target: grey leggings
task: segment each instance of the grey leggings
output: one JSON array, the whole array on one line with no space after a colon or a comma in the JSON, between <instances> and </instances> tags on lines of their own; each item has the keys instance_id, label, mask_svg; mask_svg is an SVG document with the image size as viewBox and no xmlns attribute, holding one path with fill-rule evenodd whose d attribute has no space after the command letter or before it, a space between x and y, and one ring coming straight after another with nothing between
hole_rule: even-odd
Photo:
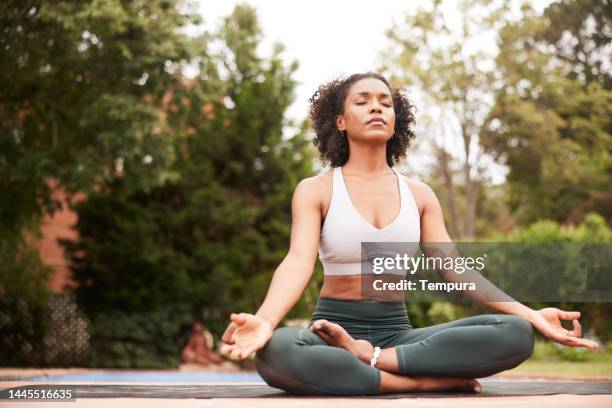
<instances>
[{"instance_id":1,"label":"grey leggings","mask_svg":"<svg viewBox=\"0 0 612 408\"><path fill-rule=\"evenodd\" d=\"M376 302L341 300L326 298L319 298L310 322L323 319L339 324L354 338L367 340L375 346L383 348L395 347L400 374L414 376L481 378L516 367L532 355L534 342L533 328L527 320L517 316L502 314L490 314L473 316L424 328L412 328L403 302ZM295 394L310 395L369 395L378 393L380 382L380 370L362 362L351 353L343 349L327 345L324 340L308 329L296 327L283 327L275 330L272 337L263 349L256 352L256 370L269 385Z\"/></svg>"}]
</instances>

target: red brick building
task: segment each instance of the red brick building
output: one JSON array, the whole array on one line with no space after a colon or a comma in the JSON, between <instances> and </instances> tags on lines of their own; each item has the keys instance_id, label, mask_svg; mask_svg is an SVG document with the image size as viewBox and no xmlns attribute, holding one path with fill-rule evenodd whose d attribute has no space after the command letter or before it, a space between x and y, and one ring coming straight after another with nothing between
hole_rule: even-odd
<instances>
[{"instance_id":1,"label":"red brick building","mask_svg":"<svg viewBox=\"0 0 612 408\"><path fill-rule=\"evenodd\" d=\"M41 259L48 265L52 267L54 272L48 284L50 289L55 293L61 292L64 285L76 285L71 279L71 274L68 266L68 262L65 257L63 248L57 241L58 238L64 238L75 239L78 235L72 228L75 224L77 220L77 214L68 208L64 192L56 187L56 183L50 180L49 184L53 191L53 197L61 202L63 208L55 212L51 217L45 216L41 230L42 234L42 238L39 244L39 254ZM77 199L82 198L77 196Z\"/></svg>"}]
</instances>

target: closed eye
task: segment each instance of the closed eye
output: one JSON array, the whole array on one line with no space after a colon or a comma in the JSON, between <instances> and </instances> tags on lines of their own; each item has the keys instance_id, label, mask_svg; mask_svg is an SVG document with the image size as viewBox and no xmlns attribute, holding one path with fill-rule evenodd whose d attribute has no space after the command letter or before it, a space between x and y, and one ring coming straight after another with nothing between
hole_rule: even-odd
<instances>
[{"instance_id":1,"label":"closed eye","mask_svg":"<svg viewBox=\"0 0 612 408\"><path fill-rule=\"evenodd\" d=\"M388 108L392 107L392 105L391 104L383 103L382 105ZM364 105L368 102L356 102L356 105Z\"/></svg>"}]
</instances>

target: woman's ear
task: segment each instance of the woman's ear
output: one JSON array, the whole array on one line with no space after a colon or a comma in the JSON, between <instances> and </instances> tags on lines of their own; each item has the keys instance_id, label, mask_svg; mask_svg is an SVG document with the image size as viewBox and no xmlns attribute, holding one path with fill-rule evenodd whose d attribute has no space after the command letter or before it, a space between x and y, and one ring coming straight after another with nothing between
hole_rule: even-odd
<instances>
[{"instance_id":1,"label":"woman's ear","mask_svg":"<svg viewBox=\"0 0 612 408\"><path fill-rule=\"evenodd\" d=\"M339 131L341 131L341 132L345 130L344 116L341 114L337 116L336 117L336 126Z\"/></svg>"}]
</instances>

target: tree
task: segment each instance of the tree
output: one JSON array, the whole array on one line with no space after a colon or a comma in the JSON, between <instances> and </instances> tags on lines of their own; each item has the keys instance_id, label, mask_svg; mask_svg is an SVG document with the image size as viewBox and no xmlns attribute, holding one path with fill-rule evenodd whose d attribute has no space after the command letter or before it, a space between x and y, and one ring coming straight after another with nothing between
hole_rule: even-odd
<instances>
[{"instance_id":1,"label":"tree","mask_svg":"<svg viewBox=\"0 0 612 408\"><path fill-rule=\"evenodd\" d=\"M558 5L551 5L544 16L555 15L555 26L548 18L538 15L528 7L524 8L525 18L518 22L508 23L500 33L501 50L496 62L501 75L496 87L495 105L489 115L480 135L487 152L509 168L510 206L522 222L532 222L544 217L561 222L577 222L589 210L598 210L609 219L611 174L611 121L609 115L612 93L605 88L605 78L601 76L591 76L591 82L576 77L576 67L581 64L577 55L571 64L565 50L560 51L549 43L550 32L560 32L560 21L565 21ZM567 28L572 30L576 23L574 16L564 16L571 23ZM564 8L567 12L582 1L565 4ZM586 19L590 18L588 13L577 13ZM601 78L604 83L597 82L596 78Z\"/></svg>"},{"instance_id":2,"label":"tree","mask_svg":"<svg viewBox=\"0 0 612 408\"><path fill-rule=\"evenodd\" d=\"M544 12L544 16L549 22L543 30L537 34L537 39L554 46L556 57L566 62L570 70L567 74L569 78L578 80L585 85L594 81L601 84L604 89L610 90L612 86L612 78L605 66L607 57L609 57L612 40L612 3L608 0L563 0L551 4Z\"/></svg>"},{"instance_id":3,"label":"tree","mask_svg":"<svg viewBox=\"0 0 612 408\"><path fill-rule=\"evenodd\" d=\"M305 137L305 126L294 135L283 136L283 129L288 123L283 116L292 99L295 83L292 76L297 66L294 62L288 66L281 60L282 46L276 46L272 56L263 59L256 51L262 36L255 11L247 6L237 6L218 32L204 34L207 40L216 42L219 51L201 59L199 75L168 91L163 98L165 120L172 131L175 160L164 183L148 190L129 188L125 177L117 176L76 207L79 214L79 241L65 243L71 258L76 280L80 283L78 297L94 320L94 326L103 326L91 340L99 352L95 360L101 364L137 366L169 365L171 355L179 356L181 326L147 333L163 341L172 341L177 350L142 345L109 318L120 310L126 314L122 320L124 327L133 327L136 320L167 319L168 325L187 308L194 318L203 319L210 330L217 335L224 329L230 312L255 310L262 301L274 270L286 252L289 240L291 192L299 180L312 174L313 151ZM131 350L122 349L119 357L112 352L127 342L149 356L145 359L130 357Z\"/></svg>"},{"instance_id":4,"label":"tree","mask_svg":"<svg viewBox=\"0 0 612 408\"><path fill-rule=\"evenodd\" d=\"M0 227L0 257L4 266L0 275L0 286L5 294L24 293L16 284L24 280L17 275L41 269L23 266L32 264L31 237L35 237L42 214L52 214L60 204L53 199L49 181L53 180L71 196L78 191L87 194L122 170L134 188L149 188L163 181L167 175L166 171L173 159L173 149L156 107L142 98L146 95L159 95L178 81L173 72L184 61L189 60L196 44L176 29L197 20L181 10L178 0L161 0L146 2L112 0L75 2L69 1L27 1L11 0L0 5L3 33L0 39L0 132L5 136L0 139ZM44 283L44 276L32 273L32 280Z\"/></svg>"},{"instance_id":5,"label":"tree","mask_svg":"<svg viewBox=\"0 0 612 408\"><path fill-rule=\"evenodd\" d=\"M479 145L478 132L490 107L489 92L493 78L492 65L493 57L483 49L472 47L491 27L488 14L498 11L486 1L459 1L456 12L460 17L459 27L451 27L448 16L449 3L435 0L430 8L421 8L406 16L402 22L396 24L386 33L392 43L385 55L382 70L389 73L394 83L409 86L423 96L422 104L426 107L426 133L431 137L430 152L436 160L434 173L442 178L451 233L459 237L470 238L476 234L476 216L480 193L487 180L483 150ZM461 191L457 191L456 173L461 173Z\"/></svg>"}]
</instances>

